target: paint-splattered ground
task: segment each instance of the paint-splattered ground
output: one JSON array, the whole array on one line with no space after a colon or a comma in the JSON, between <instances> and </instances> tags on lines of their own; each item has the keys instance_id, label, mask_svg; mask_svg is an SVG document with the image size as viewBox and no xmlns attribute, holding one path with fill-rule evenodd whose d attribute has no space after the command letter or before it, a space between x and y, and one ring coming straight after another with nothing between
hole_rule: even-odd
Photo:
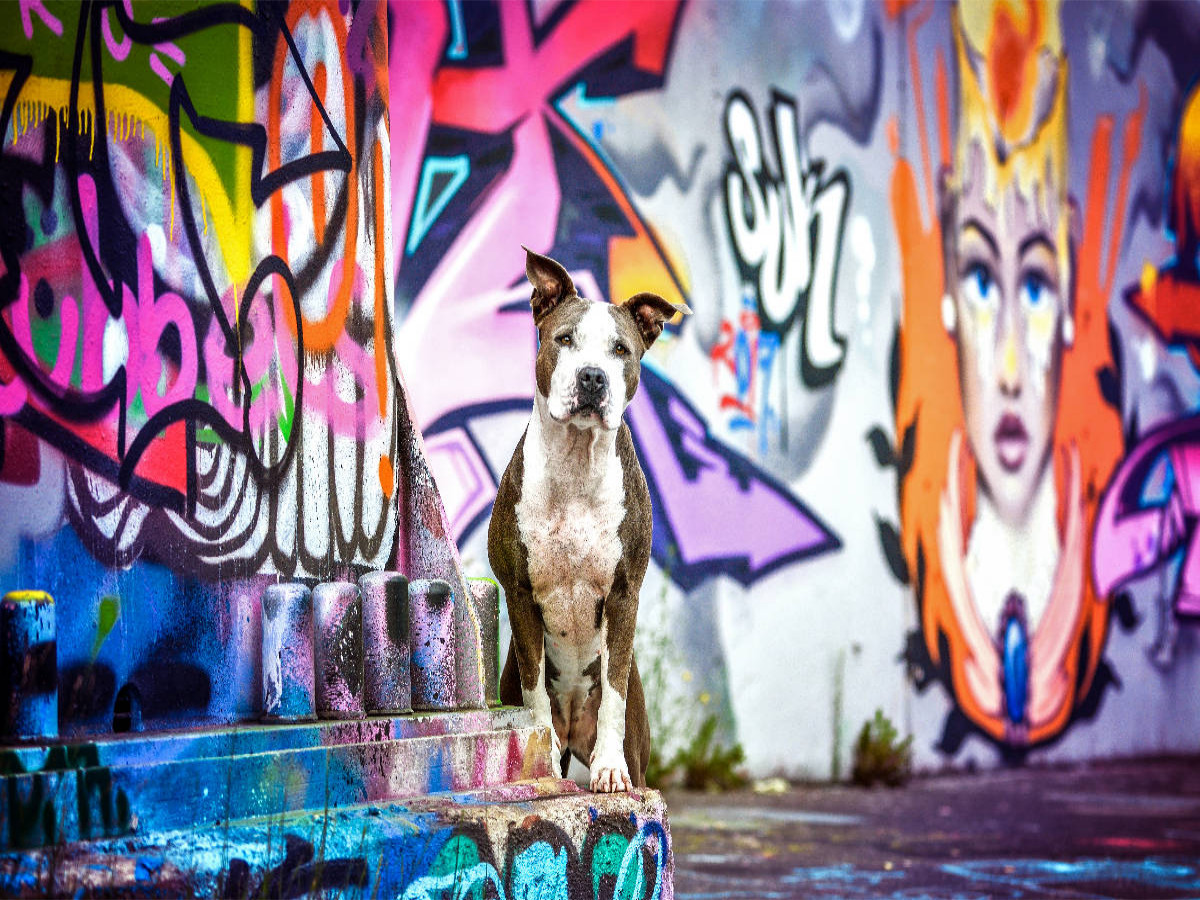
<instances>
[{"instance_id":1,"label":"paint-splattered ground","mask_svg":"<svg viewBox=\"0 0 1200 900\"><path fill-rule=\"evenodd\" d=\"M902 789L796 786L780 795L671 793L668 798L675 855L675 895L681 900L748 900L752 898L1131 898L1200 898L1200 758L1094 764L1084 767L1012 770L915 779Z\"/></svg>"}]
</instances>

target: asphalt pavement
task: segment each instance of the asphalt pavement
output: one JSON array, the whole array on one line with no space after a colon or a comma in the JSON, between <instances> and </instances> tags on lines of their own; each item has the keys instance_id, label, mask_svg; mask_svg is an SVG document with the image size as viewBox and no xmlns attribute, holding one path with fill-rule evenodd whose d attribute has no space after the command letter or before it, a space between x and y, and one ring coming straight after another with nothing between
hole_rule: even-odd
<instances>
[{"instance_id":1,"label":"asphalt pavement","mask_svg":"<svg viewBox=\"0 0 1200 900\"><path fill-rule=\"evenodd\" d=\"M914 778L901 788L774 784L777 793L738 792L711 794L674 791L667 794L675 861L675 896L681 900L748 900L752 898L1038 898L1200 898L1200 758L1113 761L1066 767L1021 768Z\"/></svg>"}]
</instances>

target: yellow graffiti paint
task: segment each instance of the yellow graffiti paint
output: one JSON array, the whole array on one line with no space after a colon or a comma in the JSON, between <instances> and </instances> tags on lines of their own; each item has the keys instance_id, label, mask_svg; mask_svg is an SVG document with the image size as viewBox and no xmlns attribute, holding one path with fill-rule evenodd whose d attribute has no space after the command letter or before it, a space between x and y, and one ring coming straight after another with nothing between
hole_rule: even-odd
<instances>
[{"instance_id":1,"label":"yellow graffiti paint","mask_svg":"<svg viewBox=\"0 0 1200 900\"><path fill-rule=\"evenodd\" d=\"M54 604L54 599L50 594L44 591L38 590L13 590L4 595L4 600L15 603L45 603Z\"/></svg>"},{"instance_id":2,"label":"yellow graffiti paint","mask_svg":"<svg viewBox=\"0 0 1200 900\"><path fill-rule=\"evenodd\" d=\"M198 204L204 215L206 232L210 218L222 254L228 279L234 284L244 284L249 277L252 216L248 182L244 185L239 180L237 213L223 186L210 156L192 136L182 131L181 142L186 171L196 192ZM148 131L157 144L156 161L171 186L169 233L174 240L175 195L173 173L175 164L169 142L168 114L142 94L124 85L107 85L104 90L105 102L110 111L105 130L114 140L125 141L138 132L144 137ZM14 141L51 115L67 115L70 105L70 84L68 80L32 76L23 87L14 118ZM90 132L89 153L94 154L95 130L95 106L82 92L78 97L81 134L85 130ZM244 170L249 178L249 150L245 148L245 157L238 166L239 175ZM243 65L241 81L249 81L248 68ZM249 110L252 119L253 99L251 95ZM252 94L252 85L245 88Z\"/></svg>"},{"instance_id":3,"label":"yellow graffiti paint","mask_svg":"<svg viewBox=\"0 0 1200 900\"><path fill-rule=\"evenodd\" d=\"M1151 262L1144 262L1142 268L1140 278L1140 290L1143 297L1151 297L1154 295L1158 277L1158 270Z\"/></svg>"},{"instance_id":4,"label":"yellow graffiti paint","mask_svg":"<svg viewBox=\"0 0 1200 900\"><path fill-rule=\"evenodd\" d=\"M233 209L235 232L242 237L245 246L250 247L254 216L254 208L251 196L250 182L252 166L252 156L249 147L239 146L235 152L234 209ZM253 47L252 34L248 28L238 29L237 108L238 121L250 122L255 120L255 95L253 79ZM238 285L243 284L248 275L248 266L246 276L233 279L235 300L234 307L235 325L240 314L236 298ZM255 4L254 0L241 0L241 6L253 12Z\"/></svg>"}]
</instances>

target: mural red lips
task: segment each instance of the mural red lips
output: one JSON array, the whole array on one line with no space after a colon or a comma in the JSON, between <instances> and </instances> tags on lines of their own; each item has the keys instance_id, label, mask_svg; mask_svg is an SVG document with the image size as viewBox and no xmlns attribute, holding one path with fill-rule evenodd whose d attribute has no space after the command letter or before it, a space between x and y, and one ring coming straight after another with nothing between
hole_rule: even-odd
<instances>
[{"instance_id":1,"label":"mural red lips","mask_svg":"<svg viewBox=\"0 0 1200 900\"><path fill-rule=\"evenodd\" d=\"M994 434L994 441L998 459L1005 470L1010 473L1014 473L1022 467L1028 451L1030 440L1026 429L1020 417L1012 413L1007 413L1002 416Z\"/></svg>"}]
</instances>

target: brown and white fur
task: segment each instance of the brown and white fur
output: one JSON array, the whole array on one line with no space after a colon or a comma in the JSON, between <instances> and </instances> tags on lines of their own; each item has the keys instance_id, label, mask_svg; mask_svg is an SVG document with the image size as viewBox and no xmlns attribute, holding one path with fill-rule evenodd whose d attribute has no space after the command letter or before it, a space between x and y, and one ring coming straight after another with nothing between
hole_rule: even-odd
<instances>
[{"instance_id":1,"label":"brown and white fur","mask_svg":"<svg viewBox=\"0 0 1200 900\"><path fill-rule=\"evenodd\" d=\"M676 312L691 312L654 294L641 293L618 305L580 298L567 272L557 262L527 250L526 273L533 286L531 305L540 340L535 369L536 388L532 416L498 487L488 535L489 562L505 593L513 636L499 690L503 703L530 707L537 723L551 726L552 763L564 775L571 754L589 767L591 790L609 792L644 787L650 744L642 685L632 651L639 592L650 558L652 518L649 492L623 414L638 386L641 358Z\"/></svg>"}]
</instances>

